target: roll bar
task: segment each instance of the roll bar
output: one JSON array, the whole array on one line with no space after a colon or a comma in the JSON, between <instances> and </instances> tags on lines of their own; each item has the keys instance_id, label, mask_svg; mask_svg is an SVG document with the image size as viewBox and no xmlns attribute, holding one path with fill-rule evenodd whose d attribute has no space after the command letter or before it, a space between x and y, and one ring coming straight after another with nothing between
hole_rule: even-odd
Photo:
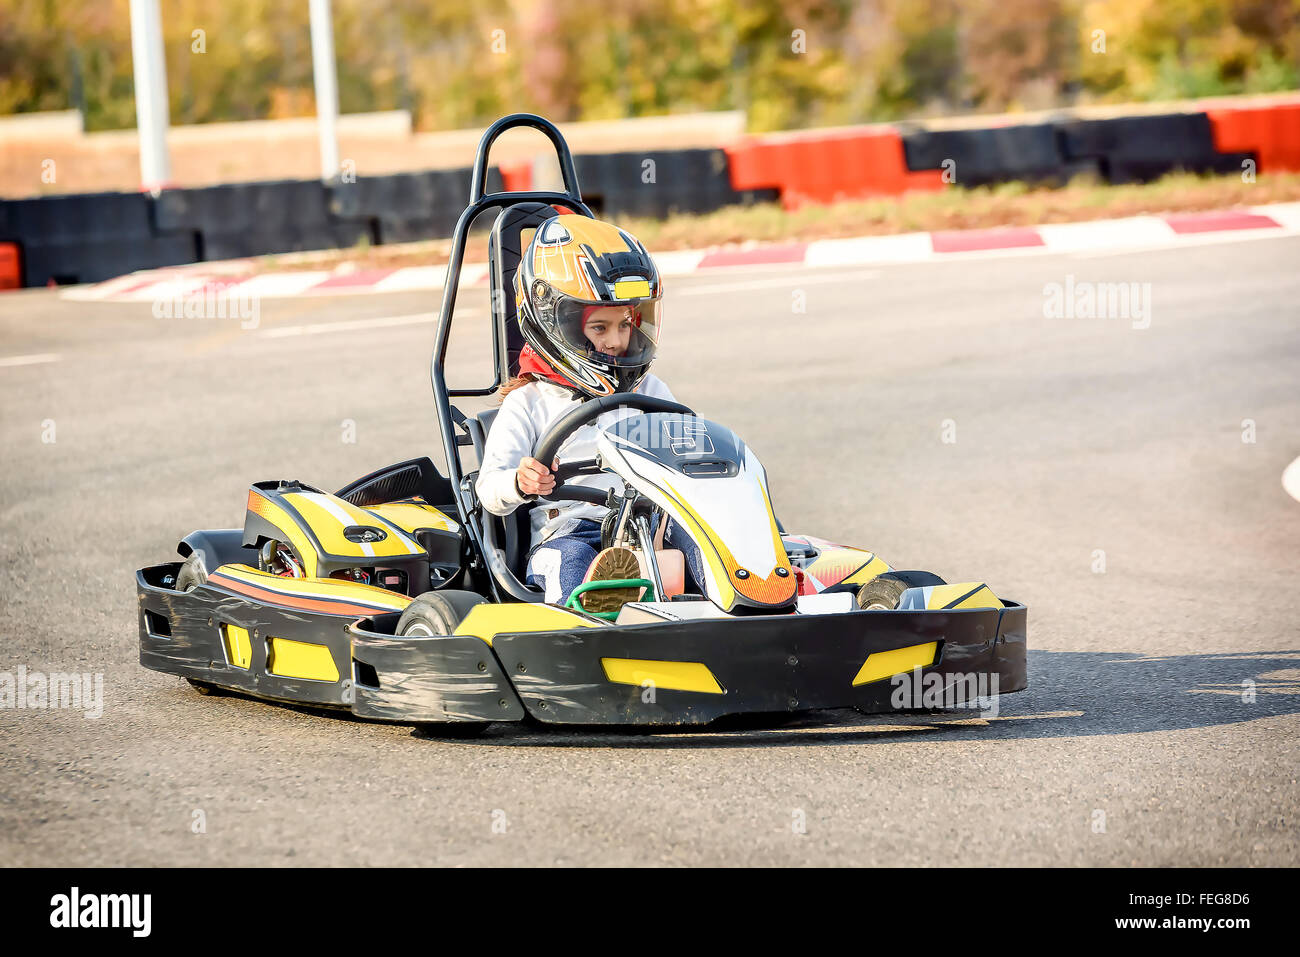
<instances>
[{"instance_id":1,"label":"roll bar","mask_svg":"<svg viewBox=\"0 0 1300 957\"><path fill-rule=\"evenodd\" d=\"M451 397L481 397L493 394L503 383L507 374L505 331L498 320L493 322L494 382L489 388L448 391L446 386L444 366L468 231L474 220L484 211L528 203L560 204L590 218L595 217L582 199L572 155L560 131L544 117L528 113L516 113L500 118L486 130L478 145L471 180L469 204L459 217L454 230L430 367L430 377L450 482L462 518L474 510L475 496L461 469L450 404ZM505 131L516 127L530 127L543 133L556 149L565 192L539 191L500 192L488 194L485 190L490 149L497 138ZM471 522L464 522L479 552L487 558L483 542Z\"/></svg>"}]
</instances>

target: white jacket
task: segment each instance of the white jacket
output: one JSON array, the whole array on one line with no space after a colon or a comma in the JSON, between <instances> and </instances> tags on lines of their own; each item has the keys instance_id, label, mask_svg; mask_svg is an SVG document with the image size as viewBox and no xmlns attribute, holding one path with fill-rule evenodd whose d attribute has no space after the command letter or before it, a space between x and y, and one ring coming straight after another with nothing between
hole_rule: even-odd
<instances>
[{"instance_id":1,"label":"white jacket","mask_svg":"<svg viewBox=\"0 0 1300 957\"><path fill-rule=\"evenodd\" d=\"M511 392L503 402L489 433L475 488L479 499L490 513L502 516L509 514L526 501L515 486L516 469L524 457L532 455L538 441L557 420L574 408L580 398L572 391L545 380L536 380ZM551 503L538 501L531 511L532 548L558 534L568 534L575 528L577 519L602 520L609 511L604 507L584 502L568 501ZM633 409L615 409L602 415L592 424L579 429L562 445L558 458L560 462L588 459L595 457L598 429L609 427L622 419L640 413ZM610 473L570 477L569 482L604 490L621 487L619 480ZM648 374L634 391L638 394L675 401L667 386L655 376Z\"/></svg>"}]
</instances>

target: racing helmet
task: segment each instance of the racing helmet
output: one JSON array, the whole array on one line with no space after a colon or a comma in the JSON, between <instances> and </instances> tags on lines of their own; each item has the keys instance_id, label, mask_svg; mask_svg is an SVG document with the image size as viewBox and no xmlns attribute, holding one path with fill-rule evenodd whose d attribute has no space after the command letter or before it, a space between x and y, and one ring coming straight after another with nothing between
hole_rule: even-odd
<instances>
[{"instance_id":1,"label":"racing helmet","mask_svg":"<svg viewBox=\"0 0 1300 957\"><path fill-rule=\"evenodd\" d=\"M560 214L541 223L523 254L514 280L518 318L522 337L552 368L590 398L634 390L647 373L656 353L661 325L662 288L657 268L644 246L629 233L612 224L575 214ZM591 333L612 328L627 335L627 345L616 353L601 351Z\"/></svg>"}]
</instances>

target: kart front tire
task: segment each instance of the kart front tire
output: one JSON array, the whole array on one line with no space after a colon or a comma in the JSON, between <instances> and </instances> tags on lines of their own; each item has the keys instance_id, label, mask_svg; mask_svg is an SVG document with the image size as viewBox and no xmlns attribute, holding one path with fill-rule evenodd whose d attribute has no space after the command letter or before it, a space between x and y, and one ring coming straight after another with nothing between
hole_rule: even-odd
<instances>
[{"instance_id":1,"label":"kart front tire","mask_svg":"<svg viewBox=\"0 0 1300 957\"><path fill-rule=\"evenodd\" d=\"M398 622L395 634L399 637L429 637L450 635L474 606L485 603L486 599L474 592L454 590L424 592L409 604Z\"/></svg>"},{"instance_id":2,"label":"kart front tire","mask_svg":"<svg viewBox=\"0 0 1300 957\"><path fill-rule=\"evenodd\" d=\"M860 610L893 610L898 608L903 594L908 588L941 585L945 584L944 580L930 572L920 571L895 571L884 573L863 584L857 594L857 605Z\"/></svg>"},{"instance_id":3,"label":"kart front tire","mask_svg":"<svg viewBox=\"0 0 1300 957\"><path fill-rule=\"evenodd\" d=\"M207 572L202 560L202 555L198 552L192 552L184 561L176 577L174 585L174 590L181 592L189 591L207 581Z\"/></svg>"},{"instance_id":4,"label":"kart front tire","mask_svg":"<svg viewBox=\"0 0 1300 957\"><path fill-rule=\"evenodd\" d=\"M483 597L473 592L453 590L425 592L410 603L399 620L396 631L398 637L430 637L451 634L473 607L486 602ZM461 721L457 722L424 722L414 725L420 736L435 738L473 738L483 733L491 722L485 721Z\"/></svg>"}]
</instances>

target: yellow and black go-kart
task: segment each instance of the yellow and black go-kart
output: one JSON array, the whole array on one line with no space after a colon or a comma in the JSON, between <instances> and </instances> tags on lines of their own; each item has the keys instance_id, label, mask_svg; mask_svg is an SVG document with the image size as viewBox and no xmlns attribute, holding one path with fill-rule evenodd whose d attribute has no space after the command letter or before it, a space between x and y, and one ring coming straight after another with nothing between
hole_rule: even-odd
<instances>
[{"instance_id":1,"label":"yellow and black go-kart","mask_svg":"<svg viewBox=\"0 0 1300 957\"><path fill-rule=\"evenodd\" d=\"M278 701L346 709L363 718L416 724L449 734L478 731L491 722L535 721L563 725L701 725L731 716L855 708L867 712L966 705L1026 687L1026 609L977 582L947 583L928 573L896 570L870 551L785 533L772 510L765 469L734 432L675 403L634 393L579 401L539 442L533 456L551 462L569 437L612 408L632 410L613 427L599 430L595 459L561 462L551 501L592 501L609 508L603 539L637 548L645 577L594 586L635 584L643 593L615 614L593 615L583 609L581 589L561 608L521 581L530 533L526 507L503 519L488 513L474 497L475 471L460 460L464 448L480 461L495 409L468 418L451 404L453 397L490 396L516 369L522 339L515 316L514 274L529 235L560 207L588 216L567 146L555 127L538 116L516 113L490 126L478 147L469 204L456 227L430 371L449 475L423 457L381 469L332 494L295 482L259 482L250 489L243 529L192 532L177 547L183 559L137 571L142 665L186 678L206 693L226 689ZM500 208L489 241L496 381L482 389L448 391L443 370L467 232L476 215ZM557 150L565 190L485 194L488 152L503 130L528 125L547 135ZM656 549L651 531L664 516L686 532L701 552L702 577L687 594L680 553ZM566 480L602 471L621 479L609 493Z\"/></svg>"}]
</instances>

